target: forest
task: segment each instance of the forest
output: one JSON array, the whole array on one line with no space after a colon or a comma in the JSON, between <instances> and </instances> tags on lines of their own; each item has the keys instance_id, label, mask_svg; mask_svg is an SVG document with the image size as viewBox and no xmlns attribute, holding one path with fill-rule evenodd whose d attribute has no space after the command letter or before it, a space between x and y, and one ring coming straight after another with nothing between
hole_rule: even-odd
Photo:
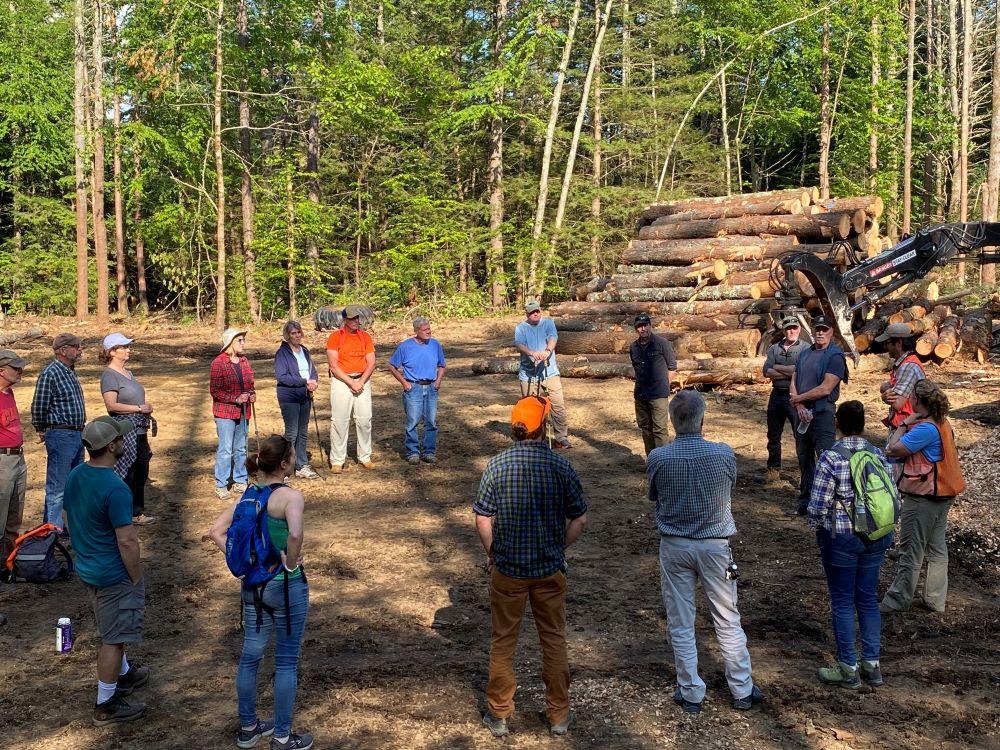
<instances>
[{"instance_id":1,"label":"forest","mask_svg":"<svg viewBox=\"0 0 1000 750\"><path fill-rule=\"evenodd\" d=\"M88 317L170 310L200 321L261 321L308 314L318 306L357 300L384 311L418 307L431 314L459 316L506 309L528 297L565 298L569 285L612 272L644 206L655 200L817 185L822 195L877 195L884 200L883 232L895 238L940 221L996 220L1000 177L1000 53L997 4L988 0L833 0L552 1L402 0L220 0L204 4L188 0L11 0L0 7L0 301L7 312Z\"/></svg>"}]
</instances>

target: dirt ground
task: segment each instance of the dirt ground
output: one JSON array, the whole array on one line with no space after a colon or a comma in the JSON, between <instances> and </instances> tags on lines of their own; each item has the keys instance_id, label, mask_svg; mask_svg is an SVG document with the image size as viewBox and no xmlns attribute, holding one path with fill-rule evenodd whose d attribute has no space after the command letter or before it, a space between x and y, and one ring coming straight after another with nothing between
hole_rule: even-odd
<instances>
[{"instance_id":1,"label":"dirt ground","mask_svg":"<svg viewBox=\"0 0 1000 750\"><path fill-rule=\"evenodd\" d=\"M501 351L516 319L456 321L434 328L451 359L441 395L439 464L410 467L403 461L400 390L384 368L394 345L410 333L400 326L377 326L379 368L375 378L375 472L350 464L342 476L298 484L307 496L305 559L312 594L293 729L314 733L318 750L357 748L806 748L844 750L851 748L1000 748L998 581L973 558L952 550L949 610L941 616L915 611L883 622L884 687L852 693L818 684L814 669L833 657L828 598L814 540L802 521L783 515L794 504L794 448L787 433L782 487L763 485L765 385L707 395L706 436L735 446L740 472L733 505L739 533L732 545L741 570L740 604L757 682L767 695L763 708L742 714L731 709L716 645L702 599L697 634L709 693L701 716L685 716L670 702L675 682L658 583L657 534L646 492L641 441L634 424L630 381L572 381L565 384L573 446L567 454L581 475L590 508L590 529L569 554L568 637L577 723L566 738L549 737L544 720L539 651L529 616L519 650L517 708L509 738L495 741L480 724L489 642L488 589L470 507L484 463L508 444L507 419L518 388L512 377L470 375L470 362ZM160 522L141 529L148 595L145 641L128 653L152 668L151 683L133 696L151 705L146 721L98 730L89 723L95 692L95 630L81 583L0 586L0 608L10 619L0 630L0 746L54 749L231 747L237 729L234 678L240 648L238 588L218 551L200 538L224 504L213 493L214 426L210 414L208 367L217 339L208 328L125 325L137 338L132 363L160 420L147 508ZM998 373L952 365L932 376L944 382L956 409L955 428L964 449L1000 423ZM260 434L282 431L270 361L279 341L277 327L250 333L247 346L257 377ZM25 524L41 521L45 454L28 429L29 486ZM91 341L80 370L91 417L102 413L96 342L104 330L76 328ZM32 363L16 394L25 422L38 369L51 355L46 339L25 347ZM843 396L864 400L881 417L877 375L858 376ZM79 638L71 655L54 654L54 626L59 616L71 616ZM270 712L270 659L261 672L262 715ZM324 443L328 440L328 399L321 398L320 417ZM307 333L307 346L322 350L325 334ZM886 562L880 588L888 586L895 564ZM21 330L34 320L10 320L7 329ZM881 426L871 418L873 440L881 437ZM46 321L51 336L60 323Z\"/></svg>"}]
</instances>

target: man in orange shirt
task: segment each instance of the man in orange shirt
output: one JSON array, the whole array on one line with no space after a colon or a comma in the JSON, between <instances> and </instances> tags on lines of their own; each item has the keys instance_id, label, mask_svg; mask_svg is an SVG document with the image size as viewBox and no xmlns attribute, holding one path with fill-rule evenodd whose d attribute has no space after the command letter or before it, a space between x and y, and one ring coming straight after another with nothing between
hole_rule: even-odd
<instances>
[{"instance_id":1,"label":"man in orange shirt","mask_svg":"<svg viewBox=\"0 0 1000 750\"><path fill-rule=\"evenodd\" d=\"M375 351L372 339L361 327L359 306L351 305L345 307L342 326L329 336L326 347L331 384L331 397L330 462L332 474L340 474L346 459L349 428L352 415L354 420L357 440L357 456L359 464L366 469L372 469L371 420L372 416L371 377L375 367Z\"/></svg>"}]
</instances>

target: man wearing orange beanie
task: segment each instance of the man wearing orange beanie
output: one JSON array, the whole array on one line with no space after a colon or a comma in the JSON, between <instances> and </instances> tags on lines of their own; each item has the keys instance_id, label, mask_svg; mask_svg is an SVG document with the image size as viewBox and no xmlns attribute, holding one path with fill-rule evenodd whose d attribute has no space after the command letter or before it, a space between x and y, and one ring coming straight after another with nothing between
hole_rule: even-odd
<instances>
[{"instance_id":1,"label":"man wearing orange beanie","mask_svg":"<svg viewBox=\"0 0 1000 750\"><path fill-rule=\"evenodd\" d=\"M552 734L565 735L574 717L568 706L570 677L565 636L565 549L579 538L587 526L587 508L578 476L569 461L554 452L544 439L546 421L552 408L548 399L531 395L516 402L511 417L514 444L488 461L473 508L478 534L487 554L486 566L491 576L490 589L492 630L486 712L482 721L496 738L508 734L507 719L513 714L515 689L514 654L526 602L530 602L543 654L542 678L546 688L546 713Z\"/></svg>"}]
</instances>

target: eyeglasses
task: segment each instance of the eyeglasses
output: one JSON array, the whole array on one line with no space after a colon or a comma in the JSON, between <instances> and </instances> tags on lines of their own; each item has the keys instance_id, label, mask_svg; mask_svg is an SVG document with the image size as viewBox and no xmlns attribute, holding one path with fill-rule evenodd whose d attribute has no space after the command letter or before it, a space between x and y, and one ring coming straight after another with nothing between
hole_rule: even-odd
<instances>
[{"instance_id":1,"label":"eyeglasses","mask_svg":"<svg viewBox=\"0 0 1000 750\"><path fill-rule=\"evenodd\" d=\"M828 327L817 327L813 330L817 333L827 333L831 332L832 329Z\"/></svg>"},{"instance_id":2,"label":"eyeglasses","mask_svg":"<svg viewBox=\"0 0 1000 750\"><path fill-rule=\"evenodd\" d=\"M526 314L530 315L528 316L537 315L541 315L541 310L534 310Z\"/></svg>"}]
</instances>

